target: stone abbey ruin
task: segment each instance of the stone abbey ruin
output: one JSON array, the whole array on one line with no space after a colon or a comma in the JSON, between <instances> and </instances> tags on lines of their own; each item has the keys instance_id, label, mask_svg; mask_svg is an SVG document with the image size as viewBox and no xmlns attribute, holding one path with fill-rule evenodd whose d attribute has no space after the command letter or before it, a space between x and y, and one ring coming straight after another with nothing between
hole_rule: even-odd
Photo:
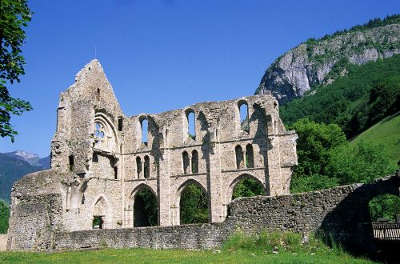
<instances>
[{"instance_id":1,"label":"stone abbey ruin","mask_svg":"<svg viewBox=\"0 0 400 264\"><path fill-rule=\"evenodd\" d=\"M270 94L245 97L228 101L199 103L185 108L157 114L141 114L129 117L124 115L99 62L94 59L77 74L74 84L61 94L57 114L57 129L51 144L51 169L29 174L14 184L11 195L11 211L7 250L60 250L105 247L200 248L211 248L219 246L227 237L239 229L254 232L262 230L287 230L305 233L322 230L345 244L364 246L370 237L368 201L377 195L384 193L399 194L400 179L396 176L379 180L372 184L343 186L321 191L291 195L289 191L292 168L297 164L296 143L297 136L295 132L286 130L279 117L278 104L275 98ZM202 188L208 198L209 223L202 224L180 225L180 195L187 185L193 183ZM149 190L157 200L158 226L137 228L141 210L136 199L138 191ZM263 186L266 195L232 200L232 193L236 184L244 178L252 178ZM244 105L246 115L241 119L241 110Z\"/></svg>"},{"instance_id":2,"label":"stone abbey ruin","mask_svg":"<svg viewBox=\"0 0 400 264\"><path fill-rule=\"evenodd\" d=\"M296 147L297 135L293 132L287 132L279 118L278 103L271 95L250 96L231 101L199 103L185 108L157 114L144 114L128 117L123 113L99 62L94 59L78 73L74 84L61 94L57 112L57 129L51 144L51 169L26 176L15 185L12 195L13 215L11 219L11 230L15 230L15 236L10 237L10 248L28 248L34 246L35 240L25 239L42 231L40 224L23 227L16 223L19 206L26 201L20 196L28 195L35 198L50 193L56 195L61 207L56 214L61 229L69 232L92 229L94 218L100 218L100 229L132 228L138 213L134 212L136 192L146 187L158 198L159 226L172 226L180 224L180 195L186 184L194 182L206 192L209 199L209 223L223 222L227 215L227 206L231 201L234 185L244 177L253 177L264 187L266 195L280 195L289 193L291 167L297 164ZM240 106L245 106L247 115L245 120L240 120ZM194 134L188 132L191 124L194 128ZM32 219L39 215L31 214Z\"/></svg>"}]
</instances>

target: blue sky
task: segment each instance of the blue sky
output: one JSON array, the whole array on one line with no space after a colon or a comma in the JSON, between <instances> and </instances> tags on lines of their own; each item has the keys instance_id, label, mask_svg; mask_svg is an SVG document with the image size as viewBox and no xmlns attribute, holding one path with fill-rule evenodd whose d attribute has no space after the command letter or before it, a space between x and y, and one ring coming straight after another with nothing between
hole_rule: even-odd
<instances>
[{"instance_id":1,"label":"blue sky","mask_svg":"<svg viewBox=\"0 0 400 264\"><path fill-rule=\"evenodd\" d=\"M20 149L46 156L49 152L50 141L55 131L58 94L72 84L76 73L96 55L102 64L126 115L161 112L203 101L224 100L253 94L265 70L273 60L289 49L311 37L319 37L332 32L366 22L370 19L400 12L400 0L351 0L319 1L215 0L112 0L58 1L43 0L29 2L34 15L27 29L27 39L23 49L26 60L26 75L22 77L21 82L11 88L11 95L29 100L35 109L11 120L19 134L12 145L8 138L0 138L0 153Z\"/></svg>"}]
</instances>

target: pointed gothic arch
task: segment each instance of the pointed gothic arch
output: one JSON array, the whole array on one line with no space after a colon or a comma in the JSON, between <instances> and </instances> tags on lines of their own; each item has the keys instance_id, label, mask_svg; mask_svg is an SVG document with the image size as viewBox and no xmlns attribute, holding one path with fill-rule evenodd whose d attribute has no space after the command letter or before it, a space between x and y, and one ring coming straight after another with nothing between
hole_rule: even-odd
<instances>
[{"instance_id":1,"label":"pointed gothic arch","mask_svg":"<svg viewBox=\"0 0 400 264\"><path fill-rule=\"evenodd\" d=\"M210 221L209 195L205 187L198 181L193 179L189 179L180 185L177 191L176 196L176 202L177 224L206 223Z\"/></svg>"},{"instance_id":2,"label":"pointed gothic arch","mask_svg":"<svg viewBox=\"0 0 400 264\"><path fill-rule=\"evenodd\" d=\"M151 226L155 226L159 224L159 215L158 200L157 195L151 187L146 184L142 183L133 190L131 194L131 200L133 204L132 209L133 207L133 226L136 227Z\"/></svg>"},{"instance_id":3,"label":"pointed gothic arch","mask_svg":"<svg viewBox=\"0 0 400 264\"><path fill-rule=\"evenodd\" d=\"M93 201L95 201L92 207L92 228L95 229L104 229L111 228L112 217L111 213L111 209L107 200L104 195L100 195Z\"/></svg>"}]
</instances>

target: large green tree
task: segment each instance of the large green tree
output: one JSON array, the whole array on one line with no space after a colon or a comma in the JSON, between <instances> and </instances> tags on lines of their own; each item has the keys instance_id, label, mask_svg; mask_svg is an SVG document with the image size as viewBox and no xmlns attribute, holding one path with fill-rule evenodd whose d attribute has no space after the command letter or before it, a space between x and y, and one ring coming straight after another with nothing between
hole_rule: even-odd
<instances>
[{"instance_id":1,"label":"large green tree","mask_svg":"<svg viewBox=\"0 0 400 264\"><path fill-rule=\"evenodd\" d=\"M340 127L335 124L331 124L327 125L322 123L317 123L306 118L299 120L289 128L296 131L299 137L297 141L297 151L299 163L295 170L295 175L309 176L316 174L323 174L329 159L329 151L333 148L342 144L346 143L346 136Z\"/></svg>"},{"instance_id":2,"label":"large green tree","mask_svg":"<svg viewBox=\"0 0 400 264\"><path fill-rule=\"evenodd\" d=\"M338 146L347 143L345 135L341 128L335 124L331 124L327 125L322 123L317 123L306 118L299 120L289 128L296 131L299 137L297 141L297 151L299 163L295 169L292 177L291 190L293 192L303 192L332 187L339 184L338 183L337 179L328 177L325 172L329 162L330 150Z\"/></svg>"},{"instance_id":3,"label":"large green tree","mask_svg":"<svg viewBox=\"0 0 400 264\"><path fill-rule=\"evenodd\" d=\"M1 0L0 3L0 137L8 137L14 142L14 137L17 133L13 128L10 122L11 115L21 115L24 111L28 111L32 109L31 105L27 101L17 98L12 97L9 92L9 86L16 82L20 82L20 76L24 74L24 68L25 62L21 48L24 42L26 35L24 29L29 21L31 20L31 13L26 0Z\"/></svg>"}]
</instances>

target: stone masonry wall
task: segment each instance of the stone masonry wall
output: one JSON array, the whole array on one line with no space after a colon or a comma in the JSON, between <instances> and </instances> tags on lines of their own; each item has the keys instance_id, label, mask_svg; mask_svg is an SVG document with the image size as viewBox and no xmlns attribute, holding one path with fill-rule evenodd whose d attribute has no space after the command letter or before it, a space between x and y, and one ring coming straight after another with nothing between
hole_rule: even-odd
<instances>
[{"instance_id":1,"label":"stone masonry wall","mask_svg":"<svg viewBox=\"0 0 400 264\"><path fill-rule=\"evenodd\" d=\"M0 234L0 251L4 251L6 250L7 242L7 234Z\"/></svg>"},{"instance_id":2,"label":"stone masonry wall","mask_svg":"<svg viewBox=\"0 0 400 264\"><path fill-rule=\"evenodd\" d=\"M64 232L58 233L55 237L54 249L60 250L71 249L110 247L119 248L174 248L197 249L215 248L221 245L225 239L238 230L257 233L263 230L273 231L277 230L298 232L302 233L321 232L330 236L346 248L362 253L368 253L374 250L374 244L368 210L368 202L374 197L381 194L388 193L399 195L400 177L394 176L378 180L372 184L357 184L338 187L330 189L300 194L271 197L260 196L249 198L240 198L233 201L229 206L229 215L223 223L188 225L165 227L149 227L129 229L109 230L78 231L68 233Z\"/></svg>"}]
</instances>

